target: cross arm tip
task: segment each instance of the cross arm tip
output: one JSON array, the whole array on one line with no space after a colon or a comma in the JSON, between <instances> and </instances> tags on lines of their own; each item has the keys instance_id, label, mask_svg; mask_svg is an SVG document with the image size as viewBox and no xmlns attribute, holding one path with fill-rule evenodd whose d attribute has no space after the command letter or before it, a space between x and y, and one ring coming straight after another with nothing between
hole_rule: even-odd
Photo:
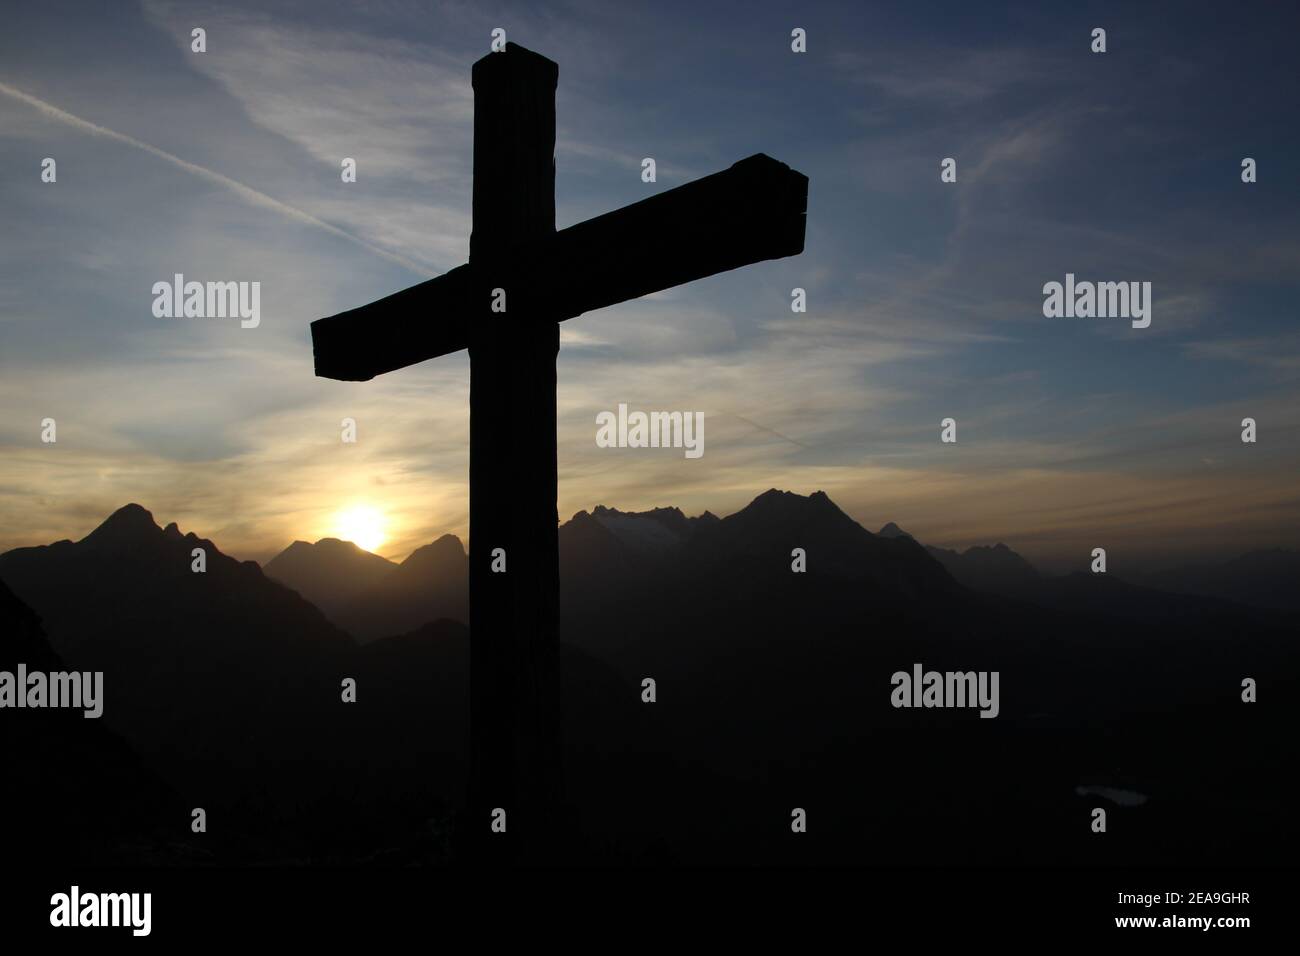
<instances>
[{"instance_id":1,"label":"cross arm tip","mask_svg":"<svg viewBox=\"0 0 1300 956\"><path fill-rule=\"evenodd\" d=\"M764 153L756 153L733 164L730 168L757 181L770 185L775 184L779 186L792 205L797 205L799 212L806 212L809 177L788 165Z\"/></svg>"},{"instance_id":2,"label":"cross arm tip","mask_svg":"<svg viewBox=\"0 0 1300 956\"><path fill-rule=\"evenodd\" d=\"M467 317L475 313L477 307L487 308L488 292L470 267L464 264L443 275L368 304L310 323L316 376L344 381L363 381L429 359L468 347Z\"/></svg>"},{"instance_id":3,"label":"cross arm tip","mask_svg":"<svg viewBox=\"0 0 1300 956\"><path fill-rule=\"evenodd\" d=\"M348 312L313 321L310 325L313 346L314 374L318 377L341 381L370 381L376 373L365 368L359 359L355 345L355 336L349 334L349 323L345 322Z\"/></svg>"}]
</instances>

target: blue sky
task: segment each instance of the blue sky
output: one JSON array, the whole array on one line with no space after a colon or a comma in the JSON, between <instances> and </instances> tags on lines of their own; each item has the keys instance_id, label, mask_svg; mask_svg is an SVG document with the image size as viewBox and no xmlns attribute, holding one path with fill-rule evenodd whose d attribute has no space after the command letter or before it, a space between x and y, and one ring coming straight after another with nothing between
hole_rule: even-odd
<instances>
[{"instance_id":1,"label":"blue sky","mask_svg":"<svg viewBox=\"0 0 1300 956\"><path fill-rule=\"evenodd\" d=\"M292 540L333 534L341 508L373 506L388 522L383 553L399 557L444 531L467 533L468 357L450 356L364 384L314 379L307 324L458 266L468 255L473 113L469 66L487 52L492 29L559 62L556 225L562 228L766 151L810 176L807 251L566 322L559 364L560 517L597 505L732 512L767 487L826 492L870 529L893 519L929 542L957 547L1002 540L1053 570L1084 566L1091 547L1107 546L1112 569L1299 544L1300 214L1293 40L1300 16L1283 5L980 4L216 3L35 4L7 16L0 53L0 548L81 536L110 510L132 499L243 557L265 559ZM262 282L262 324L154 318L150 287L179 271L189 278ZM1141 331L1118 319L1044 319L1041 287L1070 271L1083 279L1152 282L1153 323ZM706 413L705 455L595 446L595 414L618 406ZM357 418L359 443L339 442L341 417ZM957 419L958 444L939 443L939 421ZM1239 422L1258 419L1259 443L1242 445ZM790 313L793 286L808 289L808 313ZM39 421L57 419L58 444L41 444ZM1240 182L1242 157L1258 160L1259 182ZM341 158L357 158L358 182L340 182ZM1106 28L1108 53L1089 52L1092 28ZM939 182L942 158L957 159L958 182ZM57 159L58 183L40 182L40 161ZM807 30L808 53L790 52L792 28ZM189 51L193 27L207 30L207 53ZM657 159L657 183L639 178L644 156Z\"/></svg>"}]
</instances>

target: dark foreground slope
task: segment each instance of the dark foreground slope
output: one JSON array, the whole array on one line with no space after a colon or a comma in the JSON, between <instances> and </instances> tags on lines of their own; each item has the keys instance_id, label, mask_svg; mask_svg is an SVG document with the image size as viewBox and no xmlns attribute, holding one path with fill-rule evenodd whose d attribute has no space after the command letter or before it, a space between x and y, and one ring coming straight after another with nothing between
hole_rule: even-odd
<instances>
[{"instance_id":1,"label":"dark foreground slope","mask_svg":"<svg viewBox=\"0 0 1300 956\"><path fill-rule=\"evenodd\" d=\"M26 785L6 807L6 820L40 820L34 830L71 845L86 840L105 842L111 863L154 862L158 852L119 834L151 834L187 849L172 856L204 862L446 862L464 791L469 638L465 625L445 619L406 633L359 646L298 594L220 552L212 542L158 527L145 509L128 505L80 541L10 552L0 557L0 577L44 617L50 642L37 633L34 614L6 589L6 636L6 660L53 666L56 652L70 668L104 671L104 716L94 721L66 711L0 711L0 729L22 741ZM563 657L577 793L587 767L620 767L626 753L637 751L639 712L613 672L577 650L567 650ZM208 832L191 832L191 811L206 810ZM193 548L206 551L207 571L191 571ZM344 681L355 681L356 703L343 702ZM69 810L84 806L96 812L84 818Z\"/></svg>"}]
</instances>

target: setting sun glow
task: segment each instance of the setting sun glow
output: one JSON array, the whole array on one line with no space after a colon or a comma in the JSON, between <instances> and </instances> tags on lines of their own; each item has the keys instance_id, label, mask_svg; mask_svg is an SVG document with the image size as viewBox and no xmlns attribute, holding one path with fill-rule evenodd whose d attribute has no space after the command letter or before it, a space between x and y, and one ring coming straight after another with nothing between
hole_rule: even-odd
<instances>
[{"instance_id":1,"label":"setting sun glow","mask_svg":"<svg viewBox=\"0 0 1300 956\"><path fill-rule=\"evenodd\" d=\"M345 509L335 516L333 532L334 536L346 541L350 541L367 551L374 552L386 539L385 529L386 521L382 513L372 507L360 505Z\"/></svg>"}]
</instances>

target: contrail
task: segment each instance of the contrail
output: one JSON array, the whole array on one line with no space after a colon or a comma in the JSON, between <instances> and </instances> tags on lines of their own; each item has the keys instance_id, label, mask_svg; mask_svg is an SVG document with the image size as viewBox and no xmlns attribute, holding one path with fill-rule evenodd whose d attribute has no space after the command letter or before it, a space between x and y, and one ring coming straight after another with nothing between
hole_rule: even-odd
<instances>
[{"instance_id":1,"label":"contrail","mask_svg":"<svg viewBox=\"0 0 1300 956\"><path fill-rule=\"evenodd\" d=\"M729 413L733 417L743 422L760 431L766 432L794 445L801 448L810 449L808 445L783 434L775 430L760 424L740 415L733 413Z\"/></svg>"},{"instance_id":2,"label":"contrail","mask_svg":"<svg viewBox=\"0 0 1300 956\"><path fill-rule=\"evenodd\" d=\"M363 239L222 174L188 161L150 144L83 119L0 81L0 93L32 106L46 116L87 133L112 139L148 153L197 176L225 187L253 205L279 213L301 223L315 227L337 237L344 239L397 263L419 275L427 275L429 270L401 256L373 245Z\"/></svg>"}]
</instances>

